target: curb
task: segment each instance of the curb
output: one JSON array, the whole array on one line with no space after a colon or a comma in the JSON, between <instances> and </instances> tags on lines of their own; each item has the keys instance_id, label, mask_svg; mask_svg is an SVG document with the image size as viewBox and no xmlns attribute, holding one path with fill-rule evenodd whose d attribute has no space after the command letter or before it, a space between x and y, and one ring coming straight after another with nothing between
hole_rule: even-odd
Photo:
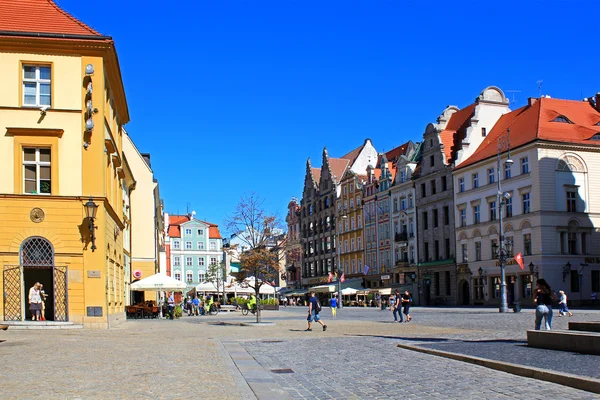
<instances>
[{"instance_id":1,"label":"curb","mask_svg":"<svg viewBox=\"0 0 600 400\"><path fill-rule=\"evenodd\" d=\"M241 395L240 399L245 400L256 400L257 398L233 360L221 340L216 339L215 341L221 352L230 374L232 377Z\"/></svg>"},{"instance_id":2,"label":"curb","mask_svg":"<svg viewBox=\"0 0 600 400\"><path fill-rule=\"evenodd\" d=\"M577 389L600 394L600 380L590 377L586 378L568 373L556 373L555 371L492 360L455 353L402 344L397 344L396 347L404 349L442 357L473 364L500 371L520 376L549 382L571 387Z\"/></svg>"}]
</instances>

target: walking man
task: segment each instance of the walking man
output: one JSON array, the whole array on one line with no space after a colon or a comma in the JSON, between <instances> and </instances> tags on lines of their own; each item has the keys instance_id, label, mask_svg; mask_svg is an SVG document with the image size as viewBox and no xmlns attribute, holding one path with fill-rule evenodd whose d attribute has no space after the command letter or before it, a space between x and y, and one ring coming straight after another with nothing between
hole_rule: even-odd
<instances>
[{"instance_id":1,"label":"walking man","mask_svg":"<svg viewBox=\"0 0 600 400\"><path fill-rule=\"evenodd\" d=\"M168 301L167 302L168 306L168 310L169 318L172 320L174 320L174 311L175 303L174 299L173 292L171 292L168 297Z\"/></svg>"},{"instance_id":2,"label":"walking man","mask_svg":"<svg viewBox=\"0 0 600 400\"><path fill-rule=\"evenodd\" d=\"M319 301L315 296L315 292L311 290L310 295L308 313L307 322L308 320L308 327L305 331L312 331L311 324L313 321L317 322L322 325L323 331L326 331L327 327L320 319L319 314L321 310L321 305Z\"/></svg>"},{"instance_id":3,"label":"walking man","mask_svg":"<svg viewBox=\"0 0 600 400\"><path fill-rule=\"evenodd\" d=\"M394 320L396 322L402 323L403 322L402 309L402 299L399 291L397 289L395 292L395 301L393 306L393 310Z\"/></svg>"}]
</instances>

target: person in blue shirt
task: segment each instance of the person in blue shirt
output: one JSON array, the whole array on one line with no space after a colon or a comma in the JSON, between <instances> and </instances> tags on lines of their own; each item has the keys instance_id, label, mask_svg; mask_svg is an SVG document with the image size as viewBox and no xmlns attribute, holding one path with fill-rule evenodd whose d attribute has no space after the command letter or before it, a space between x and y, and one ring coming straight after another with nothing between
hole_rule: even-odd
<instances>
[{"instance_id":1,"label":"person in blue shirt","mask_svg":"<svg viewBox=\"0 0 600 400\"><path fill-rule=\"evenodd\" d=\"M335 293L332 298L330 300L330 305L332 313L332 317L336 318L337 304L337 296Z\"/></svg>"},{"instance_id":2,"label":"person in blue shirt","mask_svg":"<svg viewBox=\"0 0 600 400\"><path fill-rule=\"evenodd\" d=\"M314 291L310 292L309 302L308 315L307 319L308 323L308 327L305 331L312 331L311 324L313 321L317 322L322 325L323 331L327 331L327 325L324 324L320 319L319 313L321 308L320 303L318 299L315 295Z\"/></svg>"},{"instance_id":3,"label":"person in blue shirt","mask_svg":"<svg viewBox=\"0 0 600 400\"><path fill-rule=\"evenodd\" d=\"M200 303L198 297L196 295L192 301L193 309L192 314L196 316L200 315L199 314L199 305Z\"/></svg>"}]
</instances>

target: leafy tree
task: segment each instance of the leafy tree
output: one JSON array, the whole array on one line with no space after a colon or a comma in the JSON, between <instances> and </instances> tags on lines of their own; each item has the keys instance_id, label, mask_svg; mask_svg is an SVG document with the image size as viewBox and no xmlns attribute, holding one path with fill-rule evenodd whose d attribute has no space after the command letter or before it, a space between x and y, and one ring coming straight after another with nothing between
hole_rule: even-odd
<instances>
[{"instance_id":1,"label":"leafy tree","mask_svg":"<svg viewBox=\"0 0 600 400\"><path fill-rule=\"evenodd\" d=\"M272 282L279 273L280 252L280 242L278 238L284 232L280 229L277 217L266 212L263 207L264 201L255 192L241 198L232 215L226 218L225 225L226 230L235 235L243 242L243 248L247 249L240 256L240 271L232 274L240 282L245 282L254 290L257 301L256 321L261 323L261 316L258 298L260 287L268 282Z\"/></svg>"},{"instance_id":2,"label":"leafy tree","mask_svg":"<svg viewBox=\"0 0 600 400\"><path fill-rule=\"evenodd\" d=\"M225 271L225 265L222 261L221 263L211 263L207 268L205 279L208 282L213 283L217 292L217 294L222 287L223 293L223 302L225 302L224 283L225 278L226 280Z\"/></svg>"}]
</instances>

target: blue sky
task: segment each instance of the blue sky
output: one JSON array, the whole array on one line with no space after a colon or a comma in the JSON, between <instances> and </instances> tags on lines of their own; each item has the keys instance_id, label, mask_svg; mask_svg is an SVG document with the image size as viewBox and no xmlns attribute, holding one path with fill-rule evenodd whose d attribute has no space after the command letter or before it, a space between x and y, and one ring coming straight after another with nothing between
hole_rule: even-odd
<instances>
[{"instance_id":1,"label":"blue sky","mask_svg":"<svg viewBox=\"0 0 600 400\"><path fill-rule=\"evenodd\" d=\"M184 214L189 204L199 217L219 224L231 212L243 194L254 191L266 199L265 208L284 217L291 196L301 197L307 157L320 167L323 146L336 158L360 145L369 136L379 151L389 150L409 140L419 141L427 123L432 122L447 105L467 106L486 86L495 85L506 91L515 89L513 109L525 105L527 98L538 95L537 81L543 80L541 92L559 98L579 99L600 91L600 47L597 17L600 13L600 1L565 1L441 2L397 0L329 1L256 0L170 1L105 0L93 6L82 0L59 0L62 7L97 30L115 39L131 115L127 128L141 152L151 152L153 168L160 184L167 212Z\"/></svg>"}]
</instances>

